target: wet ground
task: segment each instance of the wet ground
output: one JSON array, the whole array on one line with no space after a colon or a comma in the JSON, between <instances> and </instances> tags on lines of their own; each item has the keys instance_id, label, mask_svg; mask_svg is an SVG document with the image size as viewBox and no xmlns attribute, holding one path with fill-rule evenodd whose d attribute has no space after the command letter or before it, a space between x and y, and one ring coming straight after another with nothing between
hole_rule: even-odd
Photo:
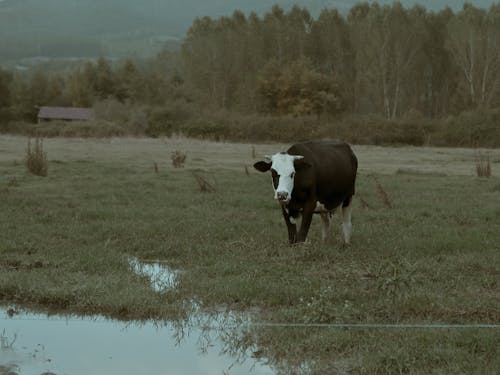
<instances>
[{"instance_id":1,"label":"wet ground","mask_svg":"<svg viewBox=\"0 0 500 375\"><path fill-rule=\"evenodd\" d=\"M18 311L11 307L0 308L0 375L65 375L163 374L251 374L258 375L275 373L270 367L252 358L253 349L236 350L223 340L242 318L231 314L209 316L200 311L193 316L186 322L122 322L101 317L53 316ZM158 291L175 287L178 271L170 269L167 265L140 261L136 258L129 258L131 270L150 279L152 288Z\"/></svg>"},{"instance_id":2,"label":"wet ground","mask_svg":"<svg viewBox=\"0 0 500 375\"><path fill-rule=\"evenodd\" d=\"M48 317L44 315L23 313L10 317L4 308L0 313L0 335L1 339L0 360L0 374L38 375L45 374L69 374L76 375L121 374L273 374L272 369L250 357L241 359L219 354L225 349L224 344L218 339L209 339L201 327L192 327L183 338L178 337L178 331L172 325L166 324L159 327L153 322L142 324L126 323L105 319L101 317L89 318L64 317L60 316Z\"/></svg>"}]
</instances>

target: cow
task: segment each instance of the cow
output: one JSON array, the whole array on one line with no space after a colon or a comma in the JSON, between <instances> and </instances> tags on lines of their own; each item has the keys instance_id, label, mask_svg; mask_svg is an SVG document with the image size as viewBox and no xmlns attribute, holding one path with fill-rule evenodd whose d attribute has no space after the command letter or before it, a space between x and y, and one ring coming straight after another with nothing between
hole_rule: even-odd
<instances>
[{"instance_id":1,"label":"cow","mask_svg":"<svg viewBox=\"0 0 500 375\"><path fill-rule=\"evenodd\" d=\"M345 244L350 244L352 229L351 217L353 196L355 192L355 185L358 163L357 159L350 146L346 143L335 140L322 140L295 144L284 152L265 157L270 161L259 161L254 164L254 168L261 172L271 171L274 193L274 197L280 205L288 231L289 243L305 242L314 213L319 213L323 224L322 237L324 241L328 238L329 218L336 208L342 206L343 223L342 227ZM296 219L302 215L300 228L297 233Z\"/></svg>"}]
</instances>

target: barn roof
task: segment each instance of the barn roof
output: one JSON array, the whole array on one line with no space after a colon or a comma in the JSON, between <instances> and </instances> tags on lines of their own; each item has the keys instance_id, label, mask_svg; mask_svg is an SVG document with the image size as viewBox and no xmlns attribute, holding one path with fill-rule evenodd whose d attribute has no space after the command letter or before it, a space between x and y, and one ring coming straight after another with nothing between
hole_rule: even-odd
<instances>
[{"instance_id":1,"label":"barn roof","mask_svg":"<svg viewBox=\"0 0 500 375\"><path fill-rule=\"evenodd\" d=\"M93 120L95 117L94 110L91 108L62 107L44 107L39 108L38 118L40 119L79 120Z\"/></svg>"}]
</instances>

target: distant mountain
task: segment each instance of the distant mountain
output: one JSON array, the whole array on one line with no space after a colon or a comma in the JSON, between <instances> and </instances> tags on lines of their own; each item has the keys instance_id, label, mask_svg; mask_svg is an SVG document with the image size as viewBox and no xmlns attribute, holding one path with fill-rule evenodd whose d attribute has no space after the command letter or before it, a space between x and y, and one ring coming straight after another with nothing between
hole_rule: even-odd
<instances>
[{"instance_id":1,"label":"distant mountain","mask_svg":"<svg viewBox=\"0 0 500 375\"><path fill-rule=\"evenodd\" d=\"M354 0L179 0L0 0L0 61L33 56L71 56L78 57L102 55L119 57L126 55L142 56L154 53L167 41L175 45L176 38L180 41L195 18L203 16L218 17L231 14L237 8L247 13L254 11L261 14L271 9L273 4L278 4L287 10L295 3L308 9L316 17L324 7L335 7L345 14L358 1ZM410 7L417 3L424 5L427 9L436 10L449 6L454 10L460 9L465 1L459 0L401 0L404 6ZM481 7L489 7L495 0L477 0L469 2ZM379 4L391 4L394 0L379 0Z\"/></svg>"}]
</instances>

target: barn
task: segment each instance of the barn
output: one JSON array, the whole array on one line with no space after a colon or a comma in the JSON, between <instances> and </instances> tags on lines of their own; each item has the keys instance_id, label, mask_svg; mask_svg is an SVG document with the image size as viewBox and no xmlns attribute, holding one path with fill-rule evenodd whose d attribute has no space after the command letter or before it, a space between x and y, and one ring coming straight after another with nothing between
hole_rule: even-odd
<instances>
[{"instance_id":1,"label":"barn","mask_svg":"<svg viewBox=\"0 0 500 375\"><path fill-rule=\"evenodd\" d=\"M95 114L93 108L63 107L55 107L43 106L39 107L38 118L38 122L57 120L68 121L89 121L95 119Z\"/></svg>"}]
</instances>

